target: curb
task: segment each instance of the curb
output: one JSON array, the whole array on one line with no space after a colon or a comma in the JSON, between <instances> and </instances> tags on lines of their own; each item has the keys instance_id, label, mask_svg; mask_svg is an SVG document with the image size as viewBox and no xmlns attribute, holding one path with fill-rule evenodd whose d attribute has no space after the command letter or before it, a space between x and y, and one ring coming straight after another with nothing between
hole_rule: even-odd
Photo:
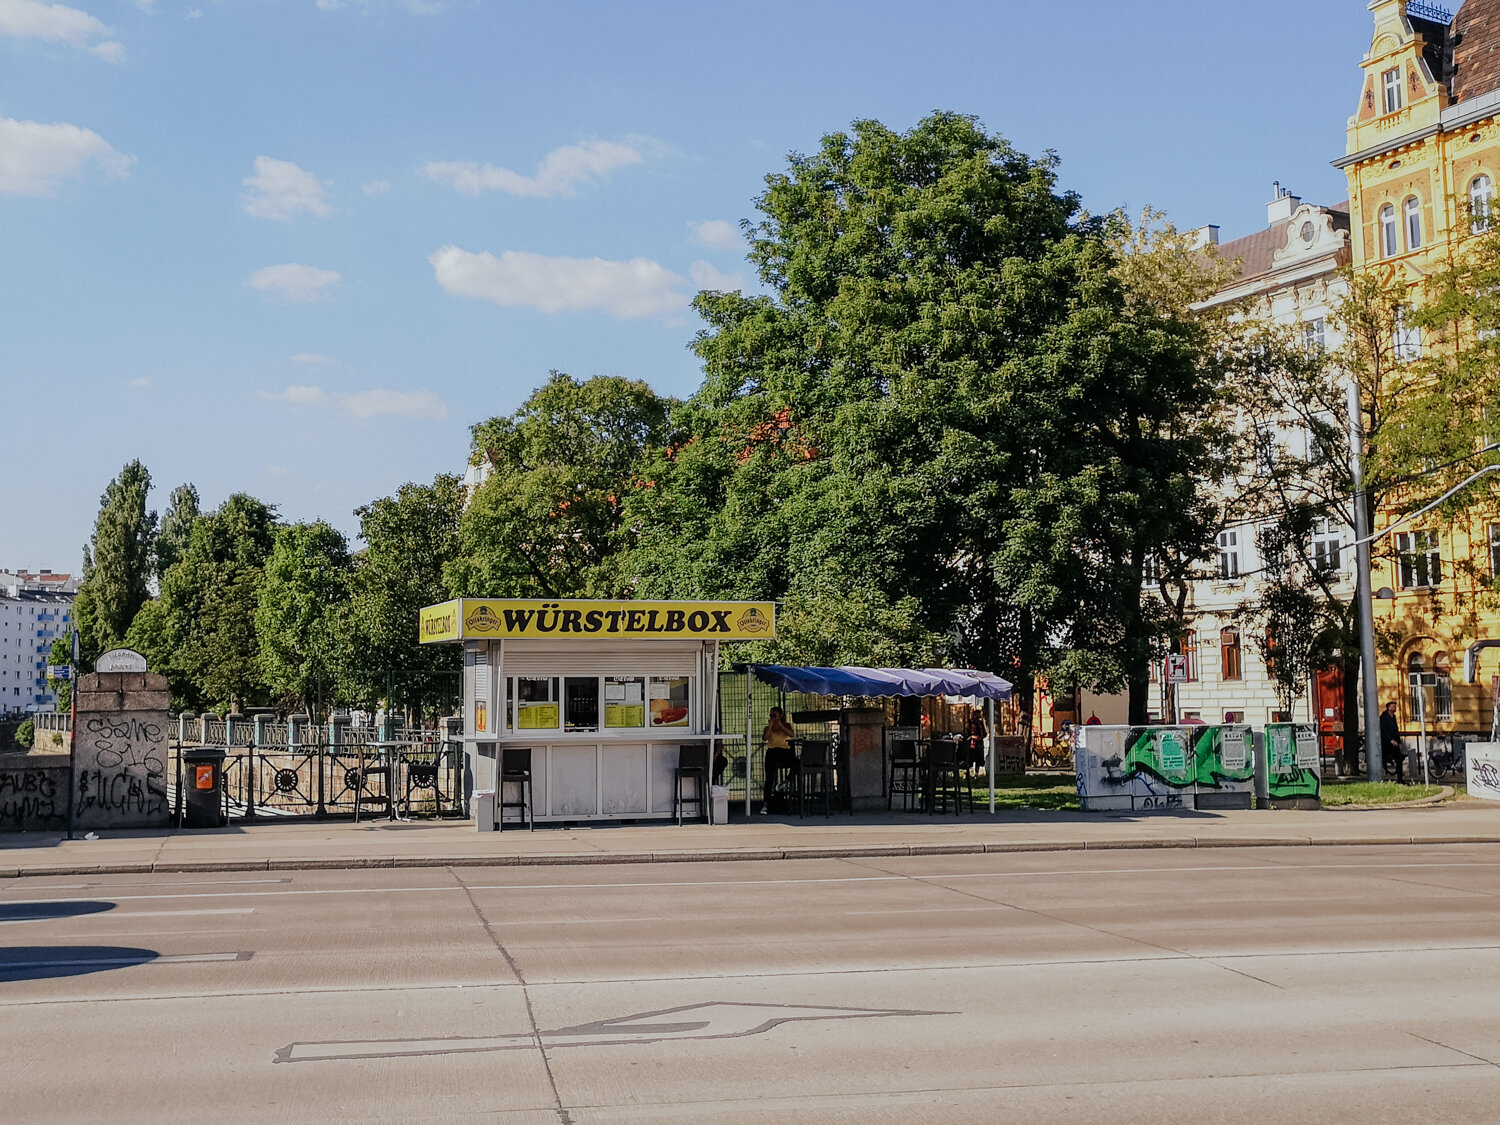
<instances>
[{"instance_id":1,"label":"curb","mask_svg":"<svg viewBox=\"0 0 1500 1125\"><path fill-rule=\"evenodd\" d=\"M966 844L833 846L798 848L592 854L479 855L408 857L317 857L253 860L196 860L87 864L42 864L0 868L0 880L54 876L317 870L406 869L454 867L582 866L766 861L1045 852L1302 847L1348 847L1500 844L1500 835L1475 835L1303 837L1191 837L1117 838L1096 840L989 842Z\"/></svg>"}]
</instances>

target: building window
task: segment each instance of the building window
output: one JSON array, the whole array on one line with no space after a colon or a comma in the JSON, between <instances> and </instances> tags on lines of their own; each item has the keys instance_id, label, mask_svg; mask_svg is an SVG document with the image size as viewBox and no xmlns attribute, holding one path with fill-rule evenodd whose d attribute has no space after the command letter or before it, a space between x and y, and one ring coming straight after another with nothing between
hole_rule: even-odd
<instances>
[{"instance_id":1,"label":"building window","mask_svg":"<svg viewBox=\"0 0 1500 1125\"><path fill-rule=\"evenodd\" d=\"M1403 205L1407 250L1418 250L1422 244L1422 230L1420 204L1417 198L1413 196L1408 198Z\"/></svg>"},{"instance_id":2,"label":"building window","mask_svg":"<svg viewBox=\"0 0 1500 1125\"><path fill-rule=\"evenodd\" d=\"M1338 573L1341 569L1342 531L1332 518L1323 517L1314 521L1311 544L1313 562L1316 569L1324 573Z\"/></svg>"},{"instance_id":3,"label":"building window","mask_svg":"<svg viewBox=\"0 0 1500 1125\"><path fill-rule=\"evenodd\" d=\"M1500 523L1489 525L1489 545L1491 572L1492 579L1500 580Z\"/></svg>"},{"instance_id":4,"label":"building window","mask_svg":"<svg viewBox=\"0 0 1500 1125\"><path fill-rule=\"evenodd\" d=\"M1322 316L1304 321L1303 330L1304 345L1307 351L1314 354L1320 354L1326 351L1326 321Z\"/></svg>"},{"instance_id":5,"label":"building window","mask_svg":"<svg viewBox=\"0 0 1500 1125\"><path fill-rule=\"evenodd\" d=\"M1394 206L1386 203L1379 211L1379 222L1381 253L1383 257L1393 257L1399 252L1397 219Z\"/></svg>"},{"instance_id":6,"label":"building window","mask_svg":"<svg viewBox=\"0 0 1500 1125\"><path fill-rule=\"evenodd\" d=\"M1405 309L1397 309L1393 318L1393 355L1397 362L1409 362L1420 358L1422 353L1422 340L1420 327L1407 325Z\"/></svg>"},{"instance_id":7,"label":"building window","mask_svg":"<svg viewBox=\"0 0 1500 1125\"><path fill-rule=\"evenodd\" d=\"M1478 234L1489 231L1491 227L1491 209L1493 198L1493 190L1491 178L1486 174L1477 175L1471 182L1469 189L1469 208L1471 223L1471 233Z\"/></svg>"},{"instance_id":8,"label":"building window","mask_svg":"<svg viewBox=\"0 0 1500 1125\"><path fill-rule=\"evenodd\" d=\"M1238 537L1238 530L1223 530L1218 535L1218 560L1217 575L1220 581L1236 581L1240 575L1240 559Z\"/></svg>"},{"instance_id":9,"label":"building window","mask_svg":"<svg viewBox=\"0 0 1500 1125\"><path fill-rule=\"evenodd\" d=\"M1221 679L1225 681L1237 681L1243 678L1241 639L1239 629L1230 627L1220 631Z\"/></svg>"},{"instance_id":10,"label":"building window","mask_svg":"<svg viewBox=\"0 0 1500 1125\"><path fill-rule=\"evenodd\" d=\"M1143 566L1143 586L1147 588L1155 588L1160 586L1161 582L1160 567L1157 554L1153 552L1147 552Z\"/></svg>"},{"instance_id":11,"label":"building window","mask_svg":"<svg viewBox=\"0 0 1500 1125\"><path fill-rule=\"evenodd\" d=\"M1453 700L1450 658L1447 653L1439 652L1434 656L1434 670L1436 674L1436 680L1434 692L1434 718L1438 721L1451 721L1453 717Z\"/></svg>"},{"instance_id":12,"label":"building window","mask_svg":"<svg viewBox=\"0 0 1500 1125\"><path fill-rule=\"evenodd\" d=\"M1307 458L1310 463L1319 464L1332 460L1337 450L1338 418L1330 411L1317 411L1310 416L1307 434Z\"/></svg>"},{"instance_id":13,"label":"building window","mask_svg":"<svg viewBox=\"0 0 1500 1125\"><path fill-rule=\"evenodd\" d=\"M1412 652L1408 659L1408 672L1410 713L1414 718L1425 714L1425 705L1423 679L1426 671L1425 659L1420 652Z\"/></svg>"},{"instance_id":14,"label":"building window","mask_svg":"<svg viewBox=\"0 0 1500 1125\"><path fill-rule=\"evenodd\" d=\"M1384 72L1382 77L1383 87L1383 98L1384 114L1390 114L1399 111L1402 107L1402 81L1400 68L1393 68Z\"/></svg>"},{"instance_id":15,"label":"building window","mask_svg":"<svg viewBox=\"0 0 1500 1125\"><path fill-rule=\"evenodd\" d=\"M1406 589L1418 589L1435 587L1441 583L1441 564L1438 533L1427 531L1396 534L1399 584Z\"/></svg>"}]
</instances>

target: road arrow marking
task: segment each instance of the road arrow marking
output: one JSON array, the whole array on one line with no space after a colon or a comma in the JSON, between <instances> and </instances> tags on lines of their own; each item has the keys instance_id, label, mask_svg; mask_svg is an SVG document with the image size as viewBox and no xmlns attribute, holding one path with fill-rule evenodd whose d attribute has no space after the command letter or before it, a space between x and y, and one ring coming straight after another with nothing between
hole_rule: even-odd
<instances>
[{"instance_id":1,"label":"road arrow marking","mask_svg":"<svg viewBox=\"0 0 1500 1125\"><path fill-rule=\"evenodd\" d=\"M276 1051L274 1063L386 1058L581 1046L608 1046L735 1038L763 1034L787 1022L953 1014L913 1010L879 1010L789 1005L724 1003L718 1002L652 1011L553 1030L496 1036L293 1043Z\"/></svg>"}]
</instances>

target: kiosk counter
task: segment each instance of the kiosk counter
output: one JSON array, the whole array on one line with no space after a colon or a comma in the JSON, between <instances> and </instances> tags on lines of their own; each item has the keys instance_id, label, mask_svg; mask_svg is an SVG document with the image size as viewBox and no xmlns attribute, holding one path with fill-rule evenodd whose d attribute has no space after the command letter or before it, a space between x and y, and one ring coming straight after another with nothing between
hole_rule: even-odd
<instances>
[{"instance_id":1,"label":"kiosk counter","mask_svg":"<svg viewBox=\"0 0 1500 1125\"><path fill-rule=\"evenodd\" d=\"M499 790L499 767L509 751L529 750L533 810L538 822L665 818L673 816L674 773L682 747L743 739L745 734L717 733L719 642L774 638L774 603L460 599L422 609L419 624L421 642L463 644L464 743L475 790Z\"/></svg>"}]
</instances>

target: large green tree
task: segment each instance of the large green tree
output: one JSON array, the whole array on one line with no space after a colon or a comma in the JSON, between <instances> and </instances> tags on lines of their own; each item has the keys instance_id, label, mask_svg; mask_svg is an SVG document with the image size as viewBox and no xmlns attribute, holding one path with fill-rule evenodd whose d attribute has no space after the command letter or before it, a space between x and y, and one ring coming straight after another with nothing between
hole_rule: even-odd
<instances>
[{"instance_id":1,"label":"large green tree","mask_svg":"<svg viewBox=\"0 0 1500 1125\"><path fill-rule=\"evenodd\" d=\"M583 381L556 372L512 415L492 419L473 427L473 463L487 467L489 477L470 499L461 523L459 552L447 571L447 583L459 594L475 596L614 596L622 591L614 560L626 541L623 531L626 498L639 485L642 459L664 443L669 404L643 382L605 375Z\"/></svg>"},{"instance_id":2,"label":"large green tree","mask_svg":"<svg viewBox=\"0 0 1500 1125\"><path fill-rule=\"evenodd\" d=\"M408 704L419 709L435 704L451 704L457 697L456 674L461 665L457 645L419 645L418 616L421 607L441 602L453 596L443 572L457 557L464 488L458 477L440 473L430 485L406 483L393 495L357 508L365 548L356 555L349 601L342 616L343 686L352 699L369 703L384 700L391 706Z\"/></svg>"},{"instance_id":3,"label":"large green tree","mask_svg":"<svg viewBox=\"0 0 1500 1125\"><path fill-rule=\"evenodd\" d=\"M103 492L90 543L86 546L78 623L82 630L81 641L89 663L99 652L121 644L138 610L150 597L150 581L153 576L156 513L147 509L147 499L151 486L150 473L138 459L127 463Z\"/></svg>"},{"instance_id":4,"label":"large green tree","mask_svg":"<svg viewBox=\"0 0 1500 1125\"><path fill-rule=\"evenodd\" d=\"M259 664L266 686L276 696L295 699L305 712L312 713L321 698L333 699L339 663L339 617L347 603L352 569L350 553L344 535L322 521L289 525L279 530L258 589L255 624L259 642Z\"/></svg>"},{"instance_id":5,"label":"large green tree","mask_svg":"<svg viewBox=\"0 0 1500 1125\"><path fill-rule=\"evenodd\" d=\"M237 493L229 497L219 508L197 520L181 557L168 569L162 581L160 607L167 660L166 671L178 696L196 703L241 707L264 700L267 694L260 662L256 618L259 584L277 532L276 510L251 496Z\"/></svg>"},{"instance_id":6,"label":"large green tree","mask_svg":"<svg viewBox=\"0 0 1500 1125\"><path fill-rule=\"evenodd\" d=\"M189 482L174 488L169 496L168 504L161 517L155 547L155 569L159 581L170 567L179 559L189 543L193 526L201 516L200 498L196 487Z\"/></svg>"},{"instance_id":7,"label":"large green tree","mask_svg":"<svg viewBox=\"0 0 1500 1125\"><path fill-rule=\"evenodd\" d=\"M1195 489L1209 458L1209 442L1192 420L1217 395L1219 374L1198 324L1133 297L1121 269L1120 224L1083 215L1077 196L1057 190L1054 159L1029 159L967 117L937 113L903 134L866 120L768 178L749 252L768 294L703 293L694 304L708 325L694 345L705 366L705 385L673 417L680 431L630 501L641 542L630 560L642 594L780 597L787 606L774 655L962 662L994 668L1025 682L1037 671L1054 671L1092 687L1145 686L1150 645L1160 629L1140 591L1145 557L1167 545L1200 546L1211 521ZM855 640L861 632L879 634L878 646Z\"/></svg>"}]
</instances>

